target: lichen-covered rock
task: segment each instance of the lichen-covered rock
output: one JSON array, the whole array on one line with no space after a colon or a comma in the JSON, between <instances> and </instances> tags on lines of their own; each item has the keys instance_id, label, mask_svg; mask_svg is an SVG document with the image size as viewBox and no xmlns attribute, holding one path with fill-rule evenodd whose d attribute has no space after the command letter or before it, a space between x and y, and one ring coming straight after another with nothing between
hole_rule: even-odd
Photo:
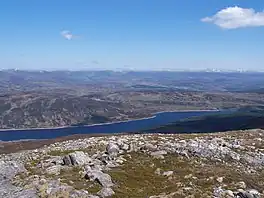
<instances>
[{"instance_id":1,"label":"lichen-covered rock","mask_svg":"<svg viewBox=\"0 0 264 198\"><path fill-rule=\"evenodd\" d=\"M172 175L173 175L174 172L172 171L165 171L165 173L164 171L162 175L168 177Z\"/></svg>"},{"instance_id":2,"label":"lichen-covered rock","mask_svg":"<svg viewBox=\"0 0 264 198\"><path fill-rule=\"evenodd\" d=\"M21 162L15 161L0 161L0 197L7 198L36 198L37 196L36 192L34 188L31 188L25 189L21 187L15 186L12 184L12 180L16 174L25 172L26 170L24 166Z\"/></svg>"},{"instance_id":3,"label":"lichen-covered rock","mask_svg":"<svg viewBox=\"0 0 264 198\"><path fill-rule=\"evenodd\" d=\"M128 151L129 149L129 145L125 143L121 145L121 149L125 151Z\"/></svg>"},{"instance_id":4,"label":"lichen-covered rock","mask_svg":"<svg viewBox=\"0 0 264 198\"><path fill-rule=\"evenodd\" d=\"M99 170L95 170L88 167L86 167L86 173L85 178L90 180L91 181L96 181L101 185L104 187L112 187L113 185L113 183L110 175L106 174Z\"/></svg>"},{"instance_id":5,"label":"lichen-covered rock","mask_svg":"<svg viewBox=\"0 0 264 198\"><path fill-rule=\"evenodd\" d=\"M222 183L224 179L223 177L219 177L215 179L217 180L216 181L220 183Z\"/></svg>"},{"instance_id":6,"label":"lichen-covered rock","mask_svg":"<svg viewBox=\"0 0 264 198\"><path fill-rule=\"evenodd\" d=\"M156 151L157 150L157 146L150 143L146 143L143 147L140 147L144 150L151 151Z\"/></svg>"},{"instance_id":7,"label":"lichen-covered rock","mask_svg":"<svg viewBox=\"0 0 264 198\"><path fill-rule=\"evenodd\" d=\"M72 164L72 163L71 159L69 155L65 156L63 158L63 164L67 166L73 165Z\"/></svg>"},{"instance_id":8,"label":"lichen-covered rock","mask_svg":"<svg viewBox=\"0 0 264 198\"><path fill-rule=\"evenodd\" d=\"M74 190L69 193L69 198L91 198L91 196L88 191L84 190Z\"/></svg>"},{"instance_id":9,"label":"lichen-covered rock","mask_svg":"<svg viewBox=\"0 0 264 198\"><path fill-rule=\"evenodd\" d=\"M161 169L159 168L157 168L154 173L158 175L161 175Z\"/></svg>"},{"instance_id":10,"label":"lichen-covered rock","mask_svg":"<svg viewBox=\"0 0 264 198\"><path fill-rule=\"evenodd\" d=\"M1 162L0 160L0 180L6 179L10 180L17 174L23 172L27 171L26 170L23 164L23 163L16 161L6 161L2 160Z\"/></svg>"},{"instance_id":11,"label":"lichen-covered rock","mask_svg":"<svg viewBox=\"0 0 264 198\"><path fill-rule=\"evenodd\" d=\"M61 166L59 165L55 165L50 167L49 166L46 170L46 173L49 175L59 175L60 174Z\"/></svg>"},{"instance_id":12,"label":"lichen-covered rock","mask_svg":"<svg viewBox=\"0 0 264 198\"><path fill-rule=\"evenodd\" d=\"M236 183L236 187L242 189L246 189L247 186L246 185L244 181L239 181L241 182Z\"/></svg>"},{"instance_id":13,"label":"lichen-covered rock","mask_svg":"<svg viewBox=\"0 0 264 198\"><path fill-rule=\"evenodd\" d=\"M63 160L61 156L54 156L50 158L43 161L42 165L45 167L53 165L62 165L63 164Z\"/></svg>"},{"instance_id":14,"label":"lichen-covered rock","mask_svg":"<svg viewBox=\"0 0 264 198\"><path fill-rule=\"evenodd\" d=\"M233 191L229 190L225 190L227 191L224 191L224 196L226 196L228 198L234 198L235 195L234 195Z\"/></svg>"},{"instance_id":15,"label":"lichen-covered rock","mask_svg":"<svg viewBox=\"0 0 264 198\"><path fill-rule=\"evenodd\" d=\"M241 191L237 193L236 192L236 197L239 198L259 198L259 196L255 194L253 194L247 191Z\"/></svg>"},{"instance_id":16,"label":"lichen-covered rock","mask_svg":"<svg viewBox=\"0 0 264 198\"><path fill-rule=\"evenodd\" d=\"M155 158L160 159L164 159L164 155L167 155L167 151L163 150L158 151L152 152L149 154Z\"/></svg>"},{"instance_id":17,"label":"lichen-covered rock","mask_svg":"<svg viewBox=\"0 0 264 198\"><path fill-rule=\"evenodd\" d=\"M80 166L91 163L92 161L92 159L86 154L82 151L76 151L73 153L69 154L69 156L71 160L72 165L78 165Z\"/></svg>"},{"instance_id":18,"label":"lichen-covered rock","mask_svg":"<svg viewBox=\"0 0 264 198\"><path fill-rule=\"evenodd\" d=\"M110 188L103 188L97 193L100 197L104 198L105 197L110 197L114 195L116 193Z\"/></svg>"},{"instance_id":19,"label":"lichen-covered rock","mask_svg":"<svg viewBox=\"0 0 264 198\"><path fill-rule=\"evenodd\" d=\"M118 154L120 149L119 148L117 144L111 142L107 145L106 150L109 155L117 155Z\"/></svg>"}]
</instances>

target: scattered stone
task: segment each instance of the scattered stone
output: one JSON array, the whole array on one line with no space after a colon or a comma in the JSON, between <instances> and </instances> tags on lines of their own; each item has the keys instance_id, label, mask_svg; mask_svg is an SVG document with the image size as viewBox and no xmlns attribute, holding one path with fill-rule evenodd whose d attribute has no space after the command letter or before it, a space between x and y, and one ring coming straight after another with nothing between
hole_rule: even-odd
<instances>
[{"instance_id":1,"label":"scattered stone","mask_svg":"<svg viewBox=\"0 0 264 198\"><path fill-rule=\"evenodd\" d=\"M119 153L119 149L118 145L113 143L109 143L106 148L107 153L110 155L117 155Z\"/></svg>"},{"instance_id":2,"label":"scattered stone","mask_svg":"<svg viewBox=\"0 0 264 198\"><path fill-rule=\"evenodd\" d=\"M246 189L247 186L246 186L245 182L241 181L242 182L238 182L236 185L237 188Z\"/></svg>"},{"instance_id":3,"label":"scattered stone","mask_svg":"<svg viewBox=\"0 0 264 198\"><path fill-rule=\"evenodd\" d=\"M190 191L194 188L190 187L185 187L184 186L183 191Z\"/></svg>"},{"instance_id":4,"label":"scattered stone","mask_svg":"<svg viewBox=\"0 0 264 198\"><path fill-rule=\"evenodd\" d=\"M127 144L122 144L121 149L125 151L128 151L129 149L129 145Z\"/></svg>"},{"instance_id":5,"label":"scattered stone","mask_svg":"<svg viewBox=\"0 0 264 198\"><path fill-rule=\"evenodd\" d=\"M151 152L150 155L157 159L164 159L164 155L168 154L166 153L168 152L164 150L160 150L160 151Z\"/></svg>"},{"instance_id":6,"label":"scattered stone","mask_svg":"<svg viewBox=\"0 0 264 198\"><path fill-rule=\"evenodd\" d=\"M186 176L185 174L184 179L188 179L192 178L193 175L191 174L187 175Z\"/></svg>"},{"instance_id":7,"label":"scattered stone","mask_svg":"<svg viewBox=\"0 0 264 198\"><path fill-rule=\"evenodd\" d=\"M155 164L153 163L148 166L151 168L155 167Z\"/></svg>"},{"instance_id":8,"label":"scattered stone","mask_svg":"<svg viewBox=\"0 0 264 198\"><path fill-rule=\"evenodd\" d=\"M154 146L154 145L150 143L146 143L142 148L144 149L142 150L152 151L156 151L157 150L157 146Z\"/></svg>"},{"instance_id":9,"label":"scattered stone","mask_svg":"<svg viewBox=\"0 0 264 198\"><path fill-rule=\"evenodd\" d=\"M224 178L222 177L218 177L216 180L217 182L222 183Z\"/></svg>"},{"instance_id":10,"label":"scattered stone","mask_svg":"<svg viewBox=\"0 0 264 198\"><path fill-rule=\"evenodd\" d=\"M249 194L253 195L254 198L260 198L260 194L261 195L258 191L254 189L251 189L247 191Z\"/></svg>"},{"instance_id":11,"label":"scattered stone","mask_svg":"<svg viewBox=\"0 0 264 198\"><path fill-rule=\"evenodd\" d=\"M68 166L72 165L71 158L70 159L69 155L65 156L63 158L63 164L67 166Z\"/></svg>"},{"instance_id":12,"label":"scattered stone","mask_svg":"<svg viewBox=\"0 0 264 198\"><path fill-rule=\"evenodd\" d=\"M55 157L52 157L48 159L46 159L46 160L42 162L42 166L45 167L47 167L55 165L61 165L63 164L63 160L62 157L58 156L53 156Z\"/></svg>"},{"instance_id":13,"label":"scattered stone","mask_svg":"<svg viewBox=\"0 0 264 198\"><path fill-rule=\"evenodd\" d=\"M49 197L69 197L70 193L70 192L74 190L74 188L70 186L62 184L59 180L52 180L50 181L49 181L45 184L39 187L40 191L40 192L44 193L42 195Z\"/></svg>"},{"instance_id":14,"label":"scattered stone","mask_svg":"<svg viewBox=\"0 0 264 198\"><path fill-rule=\"evenodd\" d=\"M13 185L12 179L13 180L15 176L15 175L21 173L25 173L26 171L25 167L24 166L22 162L11 160L13 161L8 161L0 160L0 197L7 198L25 198L29 197L36 198L37 196L36 189L32 188L25 189L21 187Z\"/></svg>"},{"instance_id":15,"label":"scattered stone","mask_svg":"<svg viewBox=\"0 0 264 198\"><path fill-rule=\"evenodd\" d=\"M91 195L89 195L88 191L84 190L76 190L72 191L69 193L69 197L72 198L91 198ZM99 198L96 196L94 196L94 198Z\"/></svg>"},{"instance_id":16,"label":"scattered stone","mask_svg":"<svg viewBox=\"0 0 264 198\"><path fill-rule=\"evenodd\" d=\"M50 175L59 175L60 174L61 166L57 165L53 165L55 166L48 167L46 170L46 173Z\"/></svg>"},{"instance_id":17,"label":"scattered stone","mask_svg":"<svg viewBox=\"0 0 264 198\"><path fill-rule=\"evenodd\" d=\"M224 193L225 196L227 196L227 198L233 198L234 196L234 195L233 191L229 190L226 190Z\"/></svg>"},{"instance_id":18,"label":"scattered stone","mask_svg":"<svg viewBox=\"0 0 264 198\"><path fill-rule=\"evenodd\" d=\"M173 198L178 196L175 196L179 193L175 192L169 194L163 193L159 195L150 196L149 198ZM190 198L192 197L187 197Z\"/></svg>"},{"instance_id":19,"label":"scattered stone","mask_svg":"<svg viewBox=\"0 0 264 198\"><path fill-rule=\"evenodd\" d=\"M236 197L239 198L254 198L254 196L247 192L240 192L236 194Z\"/></svg>"},{"instance_id":20,"label":"scattered stone","mask_svg":"<svg viewBox=\"0 0 264 198\"><path fill-rule=\"evenodd\" d=\"M215 187L213 191L213 198L220 198L224 193L224 191L221 186L219 187Z\"/></svg>"},{"instance_id":21,"label":"scattered stone","mask_svg":"<svg viewBox=\"0 0 264 198\"><path fill-rule=\"evenodd\" d=\"M90 157L82 151L76 151L73 153L69 154L69 156L71 160L72 165L78 165L80 166L91 163L91 161L92 161Z\"/></svg>"},{"instance_id":22,"label":"scattered stone","mask_svg":"<svg viewBox=\"0 0 264 198\"><path fill-rule=\"evenodd\" d=\"M164 171L162 175L168 177L172 175L173 175L174 172L172 171L166 171L165 173Z\"/></svg>"},{"instance_id":23,"label":"scattered stone","mask_svg":"<svg viewBox=\"0 0 264 198\"><path fill-rule=\"evenodd\" d=\"M103 188L97 193L100 197L104 198L105 197L109 197L114 195L116 193L110 188Z\"/></svg>"},{"instance_id":24,"label":"scattered stone","mask_svg":"<svg viewBox=\"0 0 264 198\"><path fill-rule=\"evenodd\" d=\"M90 180L91 181L96 181L101 185L104 187L112 187L113 185L113 183L110 175L107 174L102 172L103 171L97 170L93 170L91 169L89 170L90 169L86 170L87 172L85 176L85 178Z\"/></svg>"},{"instance_id":25,"label":"scattered stone","mask_svg":"<svg viewBox=\"0 0 264 198\"><path fill-rule=\"evenodd\" d=\"M134 142L132 142L129 144L129 148L128 152L137 152L138 150L138 148Z\"/></svg>"},{"instance_id":26,"label":"scattered stone","mask_svg":"<svg viewBox=\"0 0 264 198\"><path fill-rule=\"evenodd\" d=\"M161 169L159 168L157 168L154 173L158 175L161 175Z\"/></svg>"},{"instance_id":27,"label":"scattered stone","mask_svg":"<svg viewBox=\"0 0 264 198\"><path fill-rule=\"evenodd\" d=\"M5 179L11 180L16 174L21 173L26 171L26 170L23 164L19 162L15 161L0 161L0 180Z\"/></svg>"}]
</instances>

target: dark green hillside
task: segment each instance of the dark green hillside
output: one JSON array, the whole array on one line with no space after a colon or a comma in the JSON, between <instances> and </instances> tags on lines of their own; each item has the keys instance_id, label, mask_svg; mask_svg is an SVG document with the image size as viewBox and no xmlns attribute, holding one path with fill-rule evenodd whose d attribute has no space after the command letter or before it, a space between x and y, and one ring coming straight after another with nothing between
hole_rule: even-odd
<instances>
[{"instance_id":1,"label":"dark green hillside","mask_svg":"<svg viewBox=\"0 0 264 198\"><path fill-rule=\"evenodd\" d=\"M154 129L148 130L144 132L155 133L177 133L210 132L220 132L234 130L240 130L260 128L264 129L264 110L261 108L257 108L253 109L242 109L230 114L217 115L213 115L188 119L177 122Z\"/></svg>"}]
</instances>

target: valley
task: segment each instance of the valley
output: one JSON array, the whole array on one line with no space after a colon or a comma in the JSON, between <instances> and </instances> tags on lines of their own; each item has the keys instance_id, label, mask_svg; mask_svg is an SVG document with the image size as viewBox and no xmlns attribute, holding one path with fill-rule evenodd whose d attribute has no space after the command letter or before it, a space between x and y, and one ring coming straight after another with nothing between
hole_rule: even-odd
<instances>
[{"instance_id":1,"label":"valley","mask_svg":"<svg viewBox=\"0 0 264 198\"><path fill-rule=\"evenodd\" d=\"M0 72L0 83L1 87L0 104L0 128L5 129L38 128L45 128L96 124L101 123L121 121L149 117L158 112L189 110L211 110L250 107L259 106L264 104L264 94L254 90L261 88L262 79L259 73L240 74L185 72L114 72L110 71L84 72L55 71L51 72L29 71L20 71L9 70ZM250 85L252 91L247 91ZM218 82L224 78L222 83Z\"/></svg>"}]
</instances>

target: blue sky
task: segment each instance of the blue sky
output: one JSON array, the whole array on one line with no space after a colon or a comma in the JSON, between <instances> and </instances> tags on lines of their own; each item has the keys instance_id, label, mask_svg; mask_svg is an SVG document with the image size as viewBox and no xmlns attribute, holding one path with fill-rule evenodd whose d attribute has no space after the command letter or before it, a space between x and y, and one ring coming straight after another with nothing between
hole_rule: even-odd
<instances>
[{"instance_id":1,"label":"blue sky","mask_svg":"<svg viewBox=\"0 0 264 198\"><path fill-rule=\"evenodd\" d=\"M232 69L245 69L264 70L264 7L263 0L147 0L47 0L43 1L33 0L9 0L0 2L0 23L1 27L0 38L0 68L39 69L131 69L146 70L169 69L198 69L209 68Z\"/></svg>"}]
</instances>

